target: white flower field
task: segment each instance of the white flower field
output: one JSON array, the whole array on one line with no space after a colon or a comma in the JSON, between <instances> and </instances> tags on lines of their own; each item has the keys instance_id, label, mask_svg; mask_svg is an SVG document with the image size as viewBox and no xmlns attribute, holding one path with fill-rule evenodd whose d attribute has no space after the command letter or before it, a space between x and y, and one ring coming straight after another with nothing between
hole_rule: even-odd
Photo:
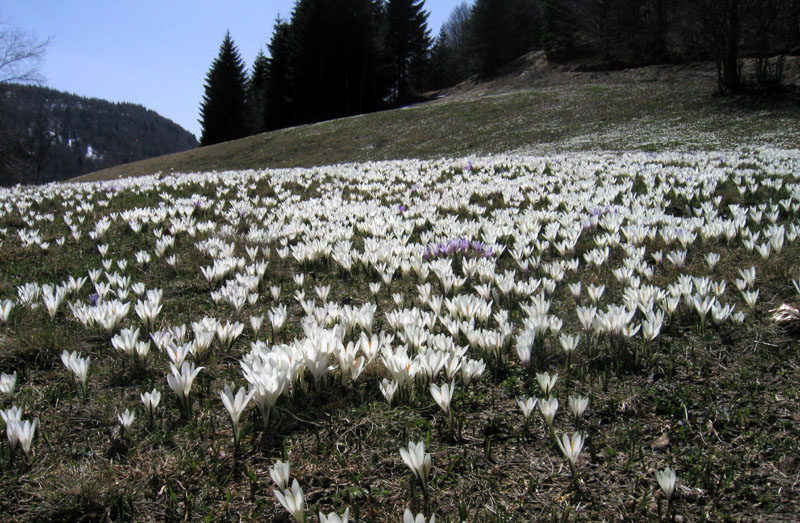
<instances>
[{"instance_id":1,"label":"white flower field","mask_svg":"<svg viewBox=\"0 0 800 523\"><path fill-rule=\"evenodd\" d=\"M505 155L426 161L412 160L297 169L161 175L93 183L10 188L0 191L0 410L8 441L0 451L0 501L7 517L22 520L118 520L403 521L679 520L794 519L797 506L799 411L796 323L800 318L800 151L777 149L674 153L586 153L543 156Z\"/></svg>"}]
</instances>

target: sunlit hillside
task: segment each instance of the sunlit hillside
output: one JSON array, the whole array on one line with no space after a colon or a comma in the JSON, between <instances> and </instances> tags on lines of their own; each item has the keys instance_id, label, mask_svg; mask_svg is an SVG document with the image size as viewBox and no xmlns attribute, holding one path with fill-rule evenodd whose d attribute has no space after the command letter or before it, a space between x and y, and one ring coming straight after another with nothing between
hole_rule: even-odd
<instances>
[{"instance_id":1,"label":"sunlit hillside","mask_svg":"<svg viewBox=\"0 0 800 523\"><path fill-rule=\"evenodd\" d=\"M797 311L800 190L797 150L764 149L744 151L518 154L426 161L369 162L321 167L137 177L106 182L25 187L0 192L0 391L8 443L0 447L0 505L7 517L23 520L132 519L138 520L385 521L465 521L618 520L792 520L799 511L791 490L798 473Z\"/></svg>"},{"instance_id":2,"label":"sunlit hillside","mask_svg":"<svg viewBox=\"0 0 800 523\"><path fill-rule=\"evenodd\" d=\"M791 93L785 96L715 97L716 79L713 64L702 63L683 66L657 66L600 73L583 73L551 66L534 53L504 75L486 83L468 83L438 94L436 100L410 107L292 128L108 169L85 176L80 180L95 180L160 173L317 166L338 163L404 159L409 158L428 159L493 154L501 152L556 153L582 151L682 151L732 149L751 146L800 148L800 107ZM786 64L787 76L794 78L798 69L796 60Z\"/></svg>"}]
</instances>

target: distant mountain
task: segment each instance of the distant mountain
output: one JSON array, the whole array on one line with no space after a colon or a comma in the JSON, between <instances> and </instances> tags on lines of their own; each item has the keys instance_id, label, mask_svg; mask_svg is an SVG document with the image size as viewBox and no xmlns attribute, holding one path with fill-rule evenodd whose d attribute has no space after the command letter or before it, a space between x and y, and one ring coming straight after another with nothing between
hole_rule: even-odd
<instances>
[{"instance_id":1,"label":"distant mountain","mask_svg":"<svg viewBox=\"0 0 800 523\"><path fill-rule=\"evenodd\" d=\"M83 97L38 86L12 84L0 84L0 185L10 185L16 183L42 183L70 178L101 169L171 153L189 150L198 146L198 142L192 134L173 122L139 105L127 103L114 103L103 100Z\"/></svg>"}]
</instances>

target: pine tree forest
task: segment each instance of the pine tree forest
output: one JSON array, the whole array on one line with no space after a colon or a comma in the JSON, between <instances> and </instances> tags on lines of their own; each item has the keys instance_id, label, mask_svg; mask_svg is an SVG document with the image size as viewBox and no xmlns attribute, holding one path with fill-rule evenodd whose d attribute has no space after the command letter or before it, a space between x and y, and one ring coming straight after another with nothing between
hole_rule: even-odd
<instances>
[{"instance_id":1,"label":"pine tree forest","mask_svg":"<svg viewBox=\"0 0 800 523\"><path fill-rule=\"evenodd\" d=\"M800 52L800 0L471 0L457 5L433 37L424 0L297 0L288 20L275 19L271 37L248 71L230 34L226 35L206 77L205 94L201 106L202 146L271 130L391 108L427 99L438 91L470 78L485 79L502 73L502 69L527 53L541 50L550 62L579 62L586 68L605 70L656 64L708 60L717 62L720 93L781 87L783 57ZM741 69L742 58L755 58L755 73L745 79Z\"/></svg>"}]
</instances>

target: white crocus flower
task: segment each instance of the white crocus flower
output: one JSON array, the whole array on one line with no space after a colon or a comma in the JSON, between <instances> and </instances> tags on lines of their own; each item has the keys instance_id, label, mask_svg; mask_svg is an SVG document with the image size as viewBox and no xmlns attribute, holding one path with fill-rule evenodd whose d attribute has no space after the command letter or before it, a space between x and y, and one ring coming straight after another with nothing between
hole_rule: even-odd
<instances>
[{"instance_id":1,"label":"white crocus flower","mask_svg":"<svg viewBox=\"0 0 800 523\"><path fill-rule=\"evenodd\" d=\"M548 427L552 432L553 429L553 421L555 416L558 409L558 399L554 397L551 397L546 400L541 400L538 404L542 415Z\"/></svg>"},{"instance_id":2,"label":"white crocus flower","mask_svg":"<svg viewBox=\"0 0 800 523\"><path fill-rule=\"evenodd\" d=\"M274 302L276 302L279 300L281 292L281 286L270 286L270 292Z\"/></svg>"},{"instance_id":3,"label":"white crocus flower","mask_svg":"<svg viewBox=\"0 0 800 523\"><path fill-rule=\"evenodd\" d=\"M144 301L138 300L134 308L136 313L142 321L146 328L152 330L155 324L155 320L162 309L162 305L157 302L151 301L148 299Z\"/></svg>"},{"instance_id":4,"label":"white crocus flower","mask_svg":"<svg viewBox=\"0 0 800 523\"><path fill-rule=\"evenodd\" d=\"M0 374L0 393L8 399L12 399L14 395L17 379L17 374L15 370L13 374L9 374L5 373Z\"/></svg>"},{"instance_id":5,"label":"white crocus flower","mask_svg":"<svg viewBox=\"0 0 800 523\"><path fill-rule=\"evenodd\" d=\"M580 335L569 335L562 333L559 338L561 346L565 353L570 354L576 350L578 345L580 341Z\"/></svg>"},{"instance_id":6,"label":"white crocus flower","mask_svg":"<svg viewBox=\"0 0 800 523\"><path fill-rule=\"evenodd\" d=\"M158 390L154 388L151 392L145 392L140 394L140 398L143 404L148 412L150 423L152 425L154 418L156 410L160 402L161 394Z\"/></svg>"},{"instance_id":7,"label":"white crocus flower","mask_svg":"<svg viewBox=\"0 0 800 523\"><path fill-rule=\"evenodd\" d=\"M175 343L174 341L170 340L167 344L164 349L172 363L177 367L181 367L188 356L194 352L194 342L180 343Z\"/></svg>"},{"instance_id":8,"label":"white crocus flower","mask_svg":"<svg viewBox=\"0 0 800 523\"><path fill-rule=\"evenodd\" d=\"M136 351L136 345L139 335L139 328L135 329L122 329L119 334L112 337L111 342L113 347L119 351L129 356L133 356Z\"/></svg>"},{"instance_id":9,"label":"white crocus flower","mask_svg":"<svg viewBox=\"0 0 800 523\"><path fill-rule=\"evenodd\" d=\"M581 293L582 285L580 281L568 284L568 287L575 301L579 301Z\"/></svg>"},{"instance_id":10,"label":"white crocus flower","mask_svg":"<svg viewBox=\"0 0 800 523\"><path fill-rule=\"evenodd\" d=\"M531 414L535 408L538 402L538 399L533 397L527 397L523 398L517 398L516 401L518 405L522 411L524 418L524 430L526 434L527 432L529 423L529 419Z\"/></svg>"},{"instance_id":11,"label":"white crocus flower","mask_svg":"<svg viewBox=\"0 0 800 523\"><path fill-rule=\"evenodd\" d=\"M289 487L290 471L290 463L287 459L286 463L278 459L269 471L272 479L276 484L279 490L284 491Z\"/></svg>"},{"instance_id":12,"label":"white crocus flower","mask_svg":"<svg viewBox=\"0 0 800 523\"><path fill-rule=\"evenodd\" d=\"M5 324L8 320L11 312L15 305L15 302L9 299L4 299L0 305L0 322Z\"/></svg>"},{"instance_id":13,"label":"white crocus flower","mask_svg":"<svg viewBox=\"0 0 800 523\"><path fill-rule=\"evenodd\" d=\"M398 389L399 383L395 380L391 380L391 381L384 377L379 386L381 392L389 405L391 406L392 400L395 394Z\"/></svg>"},{"instance_id":14,"label":"white crocus flower","mask_svg":"<svg viewBox=\"0 0 800 523\"><path fill-rule=\"evenodd\" d=\"M406 508L404 512L403 519L403 523L435 523L436 520L435 515L431 515L430 521L426 522L424 513L419 513L414 515L410 509Z\"/></svg>"},{"instance_id":15,"label":"white crocus flower","mask_svg":"<svg viewBox=\"0 0 800 523\"><path fill-rule=\"evenodd\" d=\"M753 291L742 291L742 296L745 302L749 308L754 312L759 295L759 290L757 289Z\"/></svg>"},{"instance_id":16,"label":"white crocus flower","mask_svg":"<svg viewBox=\"0 0 800 523\"><path fill-rule=\"evenodd\" d=\"M6 432L11 454L13 456L19 440L18 438L17 425L21 421L22 413L22 408L13 405L11 408L4 410L0 410L0 414L6 426Z\"/></svg>"},{"instance_id":17,"label":"white crocus flower","mask_svg":"<svg viewBox=\"0 0 800 523\"><path fill-rule=\"evenodd\" d=\"M452 399L454 391L454 382L446 383L440 387L435 384L430 384L430 389L432 396L435 401L445 413L447 417L448 428L452 433L453 429L453 417L451 407Z\"/></svg>"},{"instance_id":18,"label":"white crocus flower","mask_svg":"<svg viewBox=\"0 0 800 523\"><path fill-rule=\"evenodd\" d=\"M581 451L585 440L585 434L578 432L574 432L570 438L566 433L561 434L561 438L557 438L558 444L564 455L569 461L570 465L574 467Z\"/></svg>"},{"instance_id":19,"label":"white crocus flower","mask_svg":"<svg viewBox=\"0 0 800 523\"><path fill-rule=\"evenodd\" d=\"M542 392L544 396L549 396L554 388L558 380L558 373L551 375L546 372L542 373L537 373L536 378Z\"/></svg>"},{"instance_id":20,"label":"white crocus flower","mask_svg":"<svg viewBox=\"0 0 800 523\"><path fill-rule=\"evenodd\" d=\"M245 369L245 377L251 384L254 388L255 393L254 397L257 406L262 416L263 429L268 429L271 411L279 398L291 380L287 375L287 371L274 367L267 366L258 371L254 371L243 363L242 364Z\"/></svg>"},{"instance_id":21,"label":"white crocus flower","mask_svg":"<svg viewBox=\"0 0 800 523\"><path fill-rule=\"evenodd\" d=\"M246 392L244 387L239 388L235 395L232 391L230 386L226 384L223 391L219 394L223 403L230 415L232 421L234 437L234 444L238 450L240 439L240 427L239 422L241 415L256 392L256 389L252 389L250 392Z\"/></svg>"},{"instance_id":22,"label":"white crocus flower","mask_svg":"<svg viewBox=\"0 0 800 523\"><path fill-rule=\"evenodd\" d=\"M191 404L189 398L190 391L193 383L199 373L204 367L195 367L194 362L184 362L179 370L172 362L170 366L172 374L167 376L168 384L178 397L185 415L189 416L191 409Z\"/></svg>"},{"instance_id":23,"label":"white crocus flower","mask_svg":"<svg viewBox=\"0 0 800 523\"><path fill-rule=\"evenodd\" d=\"M570 395L568 399L568 407L571 413L575 419L578 424L581 420L588 405L589 399L588 397L580 396L581 395L574 396Z\"/></svg>"},{"instance_id":24,"label":"white crocus flower","mask_svg":"<svg viewBox=\"0 0 800 523\"><path fill-rule=\"evenodd\" d=\"M82 358L79 353L75 351L71 352L64 350L61 355L62 362L67 369L80 383L84 397L86 396L87 390L87 384L88 370L90 363L90 357Z\"/></svg>"},{"instance_id":25,"label":"white crocus flower","mask_svg":"<svg viewBox=\"0 0 800 523\"><path fill-rule=\"evenodd\" d=\"M524 398L519 398L516 400L523 413L525 420L529 418L533 410L536 406L538 402L538 399L533 397L526 397Z\"/></svg>"},{"instance_id":26,"label":"white crocus flower","mask_svg":"<svg viewBox=\"0 0 800 523\"><path fill-rule=\"evenodd\" d=\"M11 422L16 432L16 439L26 455L29 456L31 451L31 446L36 428L38 424L38 419L34 419L32 423L28 420Z\"/></svg>"},{"instance_id":27,"label":"white crocus flower","mask_svg":"<svg viewBox=\"0 0 800 523\"><path fill-rule=\"evenodd\" d=\"M752 289L754 285L755 281L756 273L756 269L754 266L747 269L739 269L738 271L742 279L748 288Z\"/></svg>"},{"instance_id":28,"label":"white crocus flower","mask_svg":"<svg viewBox=\"0 0 800 523\"><path fill-rule=\"evenodd\" d=\"M319 523L349 523L349 518L350 510L348 506L344 513L341 517L335 512L330 512L327 516L320 512L318 513L319 519Z\"/></svg>"},{"instance_id":29,"label":"white crocus flower","mask_svg":"<svg viewBox=\"0 0 800 523\"><path fill-rule=\"evenodd\" d=\"M462 365L461 370L462 379L464 382L465 387L469 387L470 383L474 380L479 379L483 374L486 368L484 360L473 360L469 359Z\"/></svg>"},{"instance_id":30,"label":"white crocus flower","mask_svg":"<svg viewBox=\"0 0 800 523\"><path fill-rule=\"evenodd\" d=\"M602 296L605 290L605 285L601 284L596 286L592 284L587 286L587 292L592 303L596 305L598 301Z\"/></svg>"},{"instance_id":31,"label":"white crocus flower","mask_svg":"<svg viewBox=\"0 0 800 523\"><path fill-rule=\"evenodd\" d=\"M123 412L117 415L117 418L120 423L121 433L124 437L124 432L130 428L135 418L135 413L131 412L126 408Z\"/></svg>"},{"instance_id":32,"label":"white crocus flower","mask_svg":"<svg viewBox=\"0 0 800 523\"><path fill-rule=\"evenodd\" d=\"M258 316L250 316L250 322L251 328L253 332L253 338L256 339L261 328L264 320L264 315Z\"/></svg>"},{"instance_id":33,"label":"white crocus flower","mask_svg":"<svg viewBox=\"0 0 800 523\"><path fill-rule=\"evenodd\" d=\"M283 326L288 316L288 308L284 305L279 305L271 308L267 315L269 319L272 329L273 339L273 343L275 343L275 332L280 330Z\"/></svg>"},{"instance_id":34,"label":"white crocus flower","mask_svg":"<svg viewBox=\"0 0 800 523\"><path fill-rule=\"evenodd\" d=\"M296 479L293 482L291 489L284 489L282 492L277 490L273 491L278 500L285 509L290 513L297 523L303 523L305 518L305 507L304 494Z\"/></svg>"},{"instance_id":35,"label":"white crocus flower","mask_svg":"<svg viewBox=\"0 0 800 523\"><path fill-rule=\"evenodd\" d=\"M404 462L420 482L427 498L427 487L432 464L430 454L426 453L424 441L416 442L409 442L408 449L401 448L400 453Z\"/></svg>"},{"instance_id":36,"label":"white crocus flower","mask_svg":"<svg viewBox=\"0 0 800 523\"><path fill-rule=\"evenodd\" d=\"M672 495L673 495L677 479L676 472L669 466L661 471L656 471L655 476L660 487L668 500L671 500Z\"/></svg>"},{"instance_id":37,"label":"white crocus flower","mask_svg":"<svg viewBox=\"0 0 800 523\"><path fill-rule=\"evenodd\" d=\"M593 306L584 307L578 306L576 309L577 315L582 327L583 327L584 331L589 332L592 328L594 324L597 312L597 308Z\"/></svg>"},{"instance_id":38,"label":"white crocus flower","mask_svg":"<svg viewBox=\"0 0 800 523\"><path fill-rule=\"evenodd\" d=\"M521 363L526 370L526 371L530 369L531 360L533 343L535 338L535 330L525 330L517 336L516 351Z\"/></svg>"}]
</instances>

